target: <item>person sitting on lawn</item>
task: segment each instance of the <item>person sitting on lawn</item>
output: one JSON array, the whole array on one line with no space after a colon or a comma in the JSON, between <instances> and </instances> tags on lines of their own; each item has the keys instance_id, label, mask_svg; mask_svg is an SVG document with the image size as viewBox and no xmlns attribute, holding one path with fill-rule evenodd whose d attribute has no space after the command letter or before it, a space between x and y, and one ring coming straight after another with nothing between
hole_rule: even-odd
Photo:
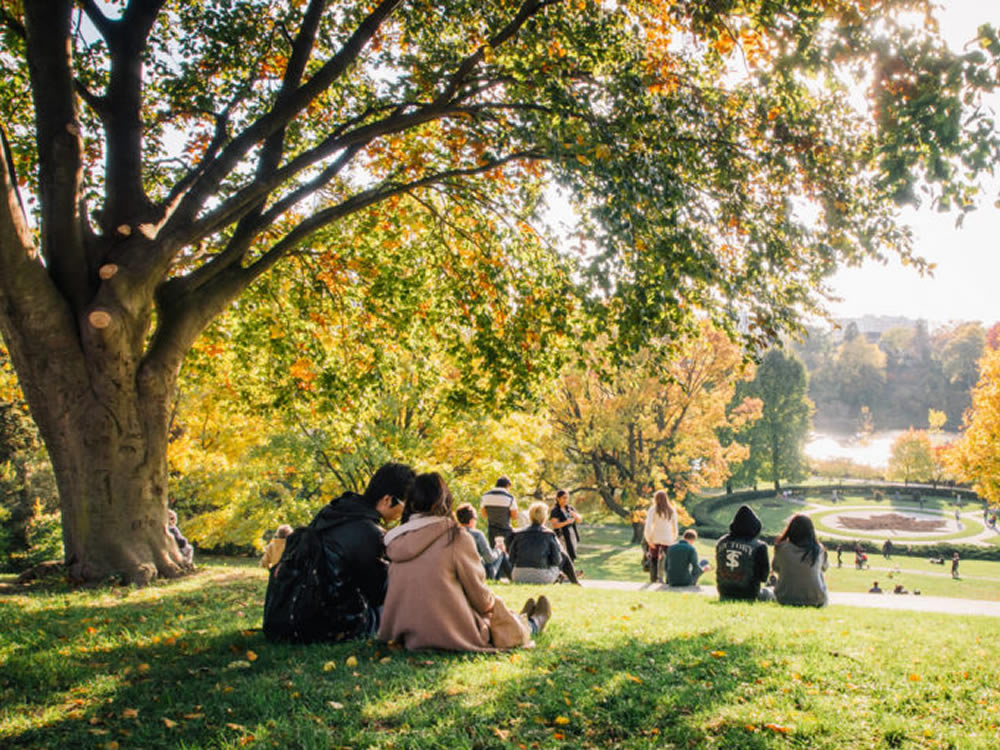
<instances>
[{"instance_id":1,"label":"person sitting on lawn","mask_svg":"<svg viewBox=\"0 0 1000 750\"><path fill-rule=\"evenodd\" d=\"M741 505L728 529L729 533L721 538L716 545L716 579L720 600L773 600L773 593L760 587L768 578L769 566L767 545L757 538L762 528L760 520L749 506Z\"/></svg>"},{"instance_id":2,"label":"person sitting on lawn","mask_svg":"<svg viewBox=\"0 0 1000 750\"><path fill-rule=\"evenodd\" d=\"M902 584L897 584L892 592L895 594L907 594L909 593Z\"/></svg>"},{"instance_id":3,"label":"person sitting on lawn","mask_svg":"<svg viewBox=\"0 0 1000 750\"><path fill-rule=\"evenodd\" d=\"M488 579L495 580L502 577L510 579L512 571L511 565L505 550L503 537L497 536L495 540L495 547L491 549L484 534L476 528L477 521L475 510L471 504L465 503L456 508L455 517L459 524L472 536L481 559Z\"/></svg>"},{"instance_id":4,"label":"person sitting on lawn","mask_svg":"<svg viewBox=\"0 0 1000 750\"><path fill-rule=\"evenodd\" d=\"M680 541L669 547L666 558L667 562L667 570L666 575L668 586L692 586L696 585L701 574L710 567L707 561L700 561L693 545L697 538L697 532L693 529L689 529L684 532Z\"/></svg>"},{"instance_id":5,"label":"person sitting on lawn","mask_svg":"<svg viewBox=\"0 0 1000 750\"><path fill-rule=\"evenodd\" d=\"M554 532L543 526L548 514L548 506L543 501L530 504L528 511L530 525L515 532L512 537L508 550L512 571L511 580L516 583L550 584L556 582L561 572L573 583L579 584L573 563L559 545Z\"/></svg>"},{"instance_id":6,"label":"person sitting on lawn","mask_svg":"<svg viewBox=\"0 0 1000 750\"><path fill-rule=\"evenodd\" d=\"M812 519L805 515L795 514L775 543L772 567L779 579L775 587L775 595L778 602L787 605L810 606L825 606L828 602L828 593L823 573L829 567L826 550L817 540Z\"/></svg>"},{"instance_id":7,"label":"person sitting on lawn","mask_svg":"<svg viewBox=\"0 0 1000 750\"><path fill-rule=\"evenodd\" d=\"M883 590L878 586L878 581L874 581L871 589L869 589L868 593L878 594L882 594Z\"/></svg>"},{"instance_id":8,"label":"person sitting on lawn","mask_svg":"<svg viewBox=\"0 0 1000 750\"><path fill-rule=\"evenodd\" d=\"M168 508L167 515L168 519L167 526L168 533L173 537L184 560L189 565L193 565L194 546L183 536L178 527L178 516L174 510Z\"/></svg>"},{"instance_id":9,"label":"person sitting on lawn","mask_svg":"<svg viewBox=\"0 0 1000 750\"><path fill-rule=\"evenodd\" d=\"M274 535L266 547L263 554L260 562L261 566L269 569L279 561L284 551L287 537L290 536L293 530L291 526L287 524L282 524L277 529Z\"/></svg>"},{"instance_id":10,"label":"person sitting on lawn","mask_svg":"<svg viewBox=\"0 0 1000 750\"><path fill-rule=\"evenodd\" d=\"M528 601L519 616L515 614L485 585L485 573L472 536L464 531L452 515L452 494L439 473L428 473L417 476L408 493L400 525L386 534L386 552L390 561L389 584L378 636L380 640L395 642L410 650L431 648L458 651L491 651L529 645L532 636L542 632L552 612L546 597Z\"/></svg>"}]
</instances>

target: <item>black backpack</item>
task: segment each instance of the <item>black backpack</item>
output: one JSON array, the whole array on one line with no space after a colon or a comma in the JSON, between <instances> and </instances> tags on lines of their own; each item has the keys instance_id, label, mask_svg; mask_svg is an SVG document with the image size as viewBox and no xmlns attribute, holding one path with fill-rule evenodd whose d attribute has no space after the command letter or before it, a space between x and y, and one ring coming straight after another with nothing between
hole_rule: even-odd
<instances>
[{"instance_id":1,"label":"black backpack","mask_svg":"<svg viewBox=\"0 0 1000 750\"><path fill-rule=\"evenodd\" d=\"M263 630L268 640L301 643L339 641L365 635L369 625L368 604L348 573L336 545L324 543L323 533L340 523L318 518L307 526L296 529L288 538L281 560L270 569L263 614Z\"/></svg>"}]
</instances>

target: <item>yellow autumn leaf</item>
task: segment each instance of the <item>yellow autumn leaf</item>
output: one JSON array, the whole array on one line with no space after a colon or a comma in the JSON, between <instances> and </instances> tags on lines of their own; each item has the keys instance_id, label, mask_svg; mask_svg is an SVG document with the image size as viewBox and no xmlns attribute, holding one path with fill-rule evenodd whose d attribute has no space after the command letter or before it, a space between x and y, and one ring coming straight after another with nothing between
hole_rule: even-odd
<instances>
[{"instance_id":1,"label":"yellow autumn leaf","mask_svg":"<svg viewBox=\"0 0 1000 750\"><path fill-rule=\"evenodd\" d=\"M140 673L147 673L150 669L150 665L147 663L142 663L138 665L137 670Z\"/></svg>"},{"instance_id":2,"label":"yellow autumn leaf","mask_svg":"<svg viewBox=\"0 0 1000 750\"><path fill-rule=\"evenodd\" d=\"M358 659L354 656L350 656L345 660L345 665L350 668L358 667Z\"/></svg>"},{"instance_id":3,"label":"yellow autumn leaf","mask_svg":"<svg viewBox=\"0 0 1000 750\"><path fill-rule=\"evenodd\" d=\"M554 723L558 725L568 725L570 722L570 718L560 715L554 718Z\"/></svg>"},{"instance_id":4,"label":"yellow autumn leaf","mask_svg":"<svg viewBox=\"0 0 1000 750\"><path fill-rule=\"evenodd\" d=\"M921 675L915 673L911 673L908 677L909 681L916 682L918 682L922 680L922 679Z\"/></svg>"},{"instance_id":5,"label":"yellow autumn leaf","mask_svg":"<svg viewBox=\"0 0 1000 750\"><path fill-rule=\"evenodd\" d=\"M138 710L133 708L127 708L122 711L121 717L124 719L133 719L137 718L138 714Z\"/></svg>"},{"instance_id":6,"label":"yellow autumn leaf","mask_svg":"<svg viewBox=\"0 0 1000 750\"><path fill-rule=\"evenodd\" d=\"M722 650L719 650L711 652L711 656L714 658L723 658L726 656L726 652Z\"/></svg>"},{"instance_id":7,"label":"yellow autumn leaf","mask_svg":"<svg viewBox=\"0 0 1000 750\"><path fill-rule=\"evenodd\" d=\"M337 666L335 661L326 661L322 666L322 670L325 672L329 672L335 670Z\"/></svg>"}]
</instances>

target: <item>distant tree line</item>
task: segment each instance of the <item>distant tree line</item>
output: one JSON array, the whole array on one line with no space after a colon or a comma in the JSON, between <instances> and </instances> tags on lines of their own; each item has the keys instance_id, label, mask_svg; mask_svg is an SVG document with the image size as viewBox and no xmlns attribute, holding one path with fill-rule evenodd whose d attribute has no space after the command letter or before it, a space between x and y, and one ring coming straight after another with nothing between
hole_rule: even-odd
<instances>
[{"instance_id":1,"label":"distant tree line","mask_svg":"<svg viewBox=\"0 0 1000 750\"><path fill-rule=\"evenodd\" d=\"M980 322L961 322L930 331L924 320L908 321L904 319L883 329L861 330L856 321L848 321L838 331L811 327L805 340L793 346L809 372L809 396L815 406L814 425L821 429L842 432L916 428L926 427L930 409L946 414L945 430L956 430L961 426L963 415L971 404L970 394L979 377L979 361L988 345L994 348L1000 334L1000 323L987 330Z\"/></svg>"}]
</instances>

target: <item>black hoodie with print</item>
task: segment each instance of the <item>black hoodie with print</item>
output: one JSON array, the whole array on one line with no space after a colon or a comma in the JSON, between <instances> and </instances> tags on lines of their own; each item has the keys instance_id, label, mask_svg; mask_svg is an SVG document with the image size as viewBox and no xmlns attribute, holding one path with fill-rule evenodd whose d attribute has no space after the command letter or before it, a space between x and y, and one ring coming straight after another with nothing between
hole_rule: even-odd
<instances>
[{"instance_id":1,"label":"black hoodie with print","mask_svg":"<svg viewBox=\"0 0 1000 750\"><path fill-rule=\"evenodd\" d=\"M761 584L767 580L769 569L767 544L756 538L761 530L761 522L752 509L743 504L738 510L730 527L730 533L719 540L716 547L716 578L720 599L756 600L760 591Z\"/></svg>"}]
</instances>

